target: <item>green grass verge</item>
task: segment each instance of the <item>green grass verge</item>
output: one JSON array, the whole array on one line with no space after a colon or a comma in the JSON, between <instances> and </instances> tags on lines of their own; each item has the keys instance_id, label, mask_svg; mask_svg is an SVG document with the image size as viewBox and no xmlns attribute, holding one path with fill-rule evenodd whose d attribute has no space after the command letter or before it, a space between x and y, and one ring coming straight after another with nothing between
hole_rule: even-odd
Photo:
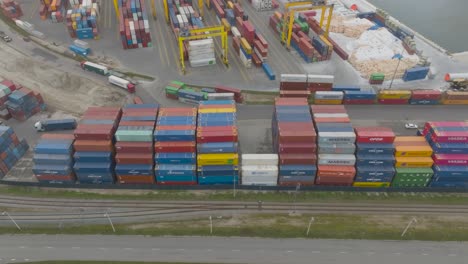
<instances>
[{"instance_id":1,"label":"green grass verge","mask_svg":"<svg viewBox=\"0 0 468 264\"><path fill-rule=\"evenodd\" d=\"M139 78L151 81L152 81L156 80L152 77L147 75L131 72L121 72L131 78Z\"/></svg>"},{"instance_id":2,"label":"green grass verge","mask_svg":"<svg viewBox=\"0 0 468 264\"><path fill-rule=\"evenodd\" d=\"M468 241L468 222L467 218L436 216L416 216L418 221L408 231L405 236L401 238L401 233L413 216L377 215L368 215L364 216L354 215L314 215L315 220L311 226L308 236L307 229L311 216L307 215L296 216L273 214L259 214L232 217L214 218L213 223L213 234L210 234L209 221L207 217L202 219L191 219L180 221L160 221L156 223L122 224L115 225L116 233L112 232L111 228L107 225L67 226L59 231L56 227L26 227L20 232L15 229L4 227L0 228L0 234L74 234L78 235L93 234L113 235L180 236L207 236L240 237L289 238L353 239L390 240L416 240L439 241Z\"/></svg>"},{"instance_id":3,"label":"green grass verge","mask_svg":"<svg viewBox=\"0 0 468 264\"><path fill-rule=\"evenodd\" d=\"M0 188L1 195L8 195L26 197L49 198L90 199L139 200L153 200L180 201L187 200L192 201L196 200L201 201L250 201L255 202L261 200L267 202L292 202L294 198L294 192L278 191L244 191L238 190L234 198L232 191L221 191L209 190L205 191L153 190L65 190L48 188L28 187L5 186ZM297 202L353 202L382 203L447 204L458 204L463 205L468 204L468 194L460 193L398 193L390 192L386 193L382 192L341 192L309 191L299 191L296 198Z\"/></svg>"}]
</instances>

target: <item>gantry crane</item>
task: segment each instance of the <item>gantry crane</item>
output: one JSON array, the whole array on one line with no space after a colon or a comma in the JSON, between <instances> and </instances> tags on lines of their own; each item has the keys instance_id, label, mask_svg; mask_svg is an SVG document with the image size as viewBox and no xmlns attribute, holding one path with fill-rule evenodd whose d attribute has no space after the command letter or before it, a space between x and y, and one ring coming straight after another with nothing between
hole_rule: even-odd
<instances>
[{"instance_id":1,"label":"gantry crane","mask_svg":"<svg viewBox=\"0 0 468 264\"><path fill-rule=\"evenodd\" d=\"M156 0L150 0L151 2L151 8L153 19L156 20L157 18L156 8L155 3Z\"/></svg>"},{"instance_id":2,"label":"gantry crane","mask_svg":"<svg viewBox=\"0 0 468 264\"><path fill-rule=\"evenodd\" d=\"M324 36L328 36L330 26L333 12L334 4L328 5L320 5L316 6L314 1L305 1L303 2L299 2L285 3L285 13L284 11L285 16L283 19L283 27L281 35L281 42L286 45L286 49L290 49L290 46L292 34L292 30L294 22L295 13L297 12L320 9L322 10L321 15L320 24L319 24L322 29L325 18L325 13L327 10L329 11L327 19L326 28L324 32Z\"/></svg>"},{"instance_id":3,"label":"gantry crane","mask_svg":"<svg viewBox=\"0 0 468 264\"><path fill-rule=\"evenodd\" d=\"M207 27L196 29L192 29L187 32L189 32L188 36L179 35L178 40L179 44L180 58L180 62L183 74L185 74L185 66L184 57L183 50L184 52L183 45L183 41L187 40L191 40L200 39L207 37L221 37L221 43L223 52L222 56L223 62L228 67L228 40L227 33L224 28L224 26L214 26L212 27ZM196 35L200 33L203 34Z\"/></svg>"}]
</instances>

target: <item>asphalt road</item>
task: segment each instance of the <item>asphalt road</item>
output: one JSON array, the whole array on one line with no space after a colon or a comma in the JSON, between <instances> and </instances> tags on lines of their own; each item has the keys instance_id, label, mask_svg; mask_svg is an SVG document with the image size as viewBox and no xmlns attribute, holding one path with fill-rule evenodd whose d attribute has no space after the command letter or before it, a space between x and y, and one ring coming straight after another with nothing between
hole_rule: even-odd
<instances>
[{"instance_id":1,"label":"asphalt road","mask_svg":"<svg viewBox=\"0 0 468 264\"><path fill-rule=\"evenodd\" d=\"M410 241L406 242L349 240L266 239L250 238L182 237L162 237L122 236L56 236L34 235L32 236L0 236L0 263L11 263L23 261L54 260L79 260L142 261L179 261L225 263L253 263L283 264L287 263L296 264L306 263L335 264L343 263L350 264L372 263L387 264L401 263L422 264L438 264L443 263L458 264L465 264L468 257L467 244L453 242L443 243Z\"/></svg>"}]
</instances>

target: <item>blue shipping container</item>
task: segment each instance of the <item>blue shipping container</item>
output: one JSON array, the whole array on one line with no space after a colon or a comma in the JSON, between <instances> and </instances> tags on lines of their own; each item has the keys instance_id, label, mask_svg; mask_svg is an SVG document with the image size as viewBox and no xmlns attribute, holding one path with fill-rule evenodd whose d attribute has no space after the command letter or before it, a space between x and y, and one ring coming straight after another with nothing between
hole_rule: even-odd
<instances>
[{"instance_id":1,"label":"blue shipping container","mask_svg":"<svg viewBox=\"0 0 468 264\"><path fill-rule=\"evenodd\" d=\"M34 154L33 159L34 164L39 164L44 165L48 164L53 165L66 165L71 166L73 161L73 159L69 156L71 155L63 154Z\"/></svg>"},{"instance_id":2,"label":"blue shipping container","mask_svg":"<svg viewBox=\"0 0 468 264\"><path fill-rule=\"evenodd\" d=\"M434 173L434 177L467 177L468 180L468 167L464 166L437 166L436 164L433 168Z\"/></svg>"},{"instance_id":3,"label":"blue shipping container","mask_svg":"<svg viewBox=\"0 0 468 264\"><path fill-rule=\"evenodd\" d=\"M452 144L454 143L432 143L430 144L432 148L434 153L439 154L468 154L468 144L458 143Z\"/></svg>"},{"instance_id":4,"label":"blue shipping container","mask_svg":"<svg viewBox=\"0 0 468 264\"><path fill-rule=\"evenodd\" d=\"M361 89L360 87L350 86L333 86L332 89L332 91L360 91Z\"/></svg>"},{"instance_id":5,"label":"blue shipping container","mask_svg":"<svg viewBox=\"0 0 468 264\"><path fill-rule=\"evenodd\" d=\"M111 152L75 152L73 156L76 162L85 162L96 163L100 163L104 162L104 163L113 161L113 157Z\"/></svg>"},{"instance_id":6,"label":"blue shipping container","mask_svg":"<svg viewBox=\"0 0 468 264\"><path fill-rule=\"evenodd\" d=\"M392 155L357 155L356 158L356 166L383 166L385 167L390 166L394 166L395 162L395 157Z\"/></svg>"},{"instance_id":7,"label":"blue shipping container","mask_svg":"<svg viewBox=\"0 0 468 264\"><path fill-rule=\"evenodd\" d=\"M196 140L195 131L193 130L156 130L154 133L154 140L157 141L194 141Z\"/></svg>"},{"instance_id":8,"label":"blue shipping container","mask_svg":"<svg viewBox=\"0 0 468 264\"><path fill-rule=\"evenodd\" d=\"M154 175L153 166L148 164L117 164L115 168L115 173L118 175Z\"/></svg>"},{"instance_id":9,"label":"blue shipping container","mask_svg":"<svg viewBox=\"0 0 468 264\"><path fill-rule=\"evenodd\" d=\"M183 176L190 176L195 175L196 177L196 166L194 165L157 165L155 168L155 175L158 176L171 176L169 175L176 176L174 175Z\"/></svg>"},{"instance_id":10,"label":"blue shipping container","mask_svg":"<svg viewBox=\"0 0 468 264\"><path fill-rule=\"evenodd\" d=\"M370 178L373 177L392 177L395 175L395 171L394 167L390 167L370 166L357 166L356 169L356 177Z\"/></svg>"},{"instance_id":11,"label":"blue shipping container","mask_svg":"<svg viewBox=\"0 0 468 264\"><path fill-rule=\"evenodd\" d=\"M199 166L198 169L198 175L201 176L208 176L227 175L234 176L239 174L238 166L226 165L217 165L215 166Z\"/></svg>"},{"instance_id":12,"label":"blue shipping container","mask_svg":"<svg viewBox=\"0 0 468 264\"><path fill-rule=\"evenodd\" d=\"M317 171L317 167L314 165L281 165L279 168L279 175L282 176L315 176Z\"/></svg>"},{"instance_id":13,"label":"blue shipping container","mask_svg":"<svg viewBox=\"0 0 468 264\"><path fill-rule=\"evenodd\" d=\"M358 143L356 144L357 148L357 155L368 155L366 154L373 155L377 154L386 155L393 155L394 153L394 145L392 144L372 144Z\"/></svg>"},{"instance_id":14,"label":"blue shipping container","mask_svg":"<svg viewBox=\"0 0 468 264\"><path fill-rule=\"evenodd\" d=\"M220 142L218 143L206 143L198 144L197 147L197 152L200 153L207 153L205 154L214 153L237 153L238 151L238 144L234 142Z\"/></svg>"},{"instance_id":15,"label":"blue shipping container","mask_svg":"<svg viewBox=\"0 0 468 264\"><path fill-rule=\"evenodd\" d=\"M113 163L109 162L95 163L80 162L76 162L74 166L75 173L81 173L85 174L92 173L112 173L114 172L114 168Z\"/></svg>"},{"instance_id":16,"label":"blue shipping container","mask_svg":"<svg viewBox=\"0 0 468 264\"><path fill-rule=\"evenodd\" d=\"M54 175L61 175L66 176L64 175L69 175L72 173L72 169L70 166L66 165L60 165L44 164L46 165L38 164L34 164L32 169L33 173L37 175L41 174Z\"/></svg>"},{"instance_id":17,"label":"blue shipping container","mask_svg":"<svg viewBox=\"0 0 468 264\"><path fill-rule=\"evenodd\" d=\"M201 176L197 178L200 185L204 185L223 184L230 184L230 185L234 184L238 184L238 180L239 180L238 176Z\"/></svg>"},{"instance_id":18,"label":"blue shipping container","mask_svg":"<svg viewBox=\"0 0 468 264\"><path fill-rule=\"evenodd\" d=\"M155 156L155 162L158 164L196 164L196 154L194 153L157 153Z\"/></svg>"},{"instance_id":19,"label":"blue shipping container","mask_svg":"<svg viewBox=\"0 0 468 264\"><path fill-rule=\"evenodd\" d=\"M432 181L429 185L429 187L434 187L459 188L468 188L468 181L460 182L455 182L437 181Z\"/></svg>"}]
</instances>

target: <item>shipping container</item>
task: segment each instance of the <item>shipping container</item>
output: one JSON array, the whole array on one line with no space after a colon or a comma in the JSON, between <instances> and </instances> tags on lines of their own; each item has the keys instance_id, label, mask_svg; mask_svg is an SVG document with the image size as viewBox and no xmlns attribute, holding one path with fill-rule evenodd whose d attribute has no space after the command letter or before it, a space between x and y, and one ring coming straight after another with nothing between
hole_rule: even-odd
<instances>
[{"instance_id":1,"label":"shipping container","mask_svg":"<svg viewBox=\"0 0 468 264\"><path fill-rule=\"evenodd\" d=\"M431 167L434 163L434 161L429 157L396 157L396 162L395 166L398 167Z\"/></svg>"},{"instance_id":2,"label":"shipping container","mask_svg":"<svg viewBox=\"0 0 468 264\"><path fill-rule=\"evenodd\" d=\"M278 161L279 159L277 154L242 154L241 157L241 163L243 167L249 165L278 165Z\"/></svg>"}]
</instances>

